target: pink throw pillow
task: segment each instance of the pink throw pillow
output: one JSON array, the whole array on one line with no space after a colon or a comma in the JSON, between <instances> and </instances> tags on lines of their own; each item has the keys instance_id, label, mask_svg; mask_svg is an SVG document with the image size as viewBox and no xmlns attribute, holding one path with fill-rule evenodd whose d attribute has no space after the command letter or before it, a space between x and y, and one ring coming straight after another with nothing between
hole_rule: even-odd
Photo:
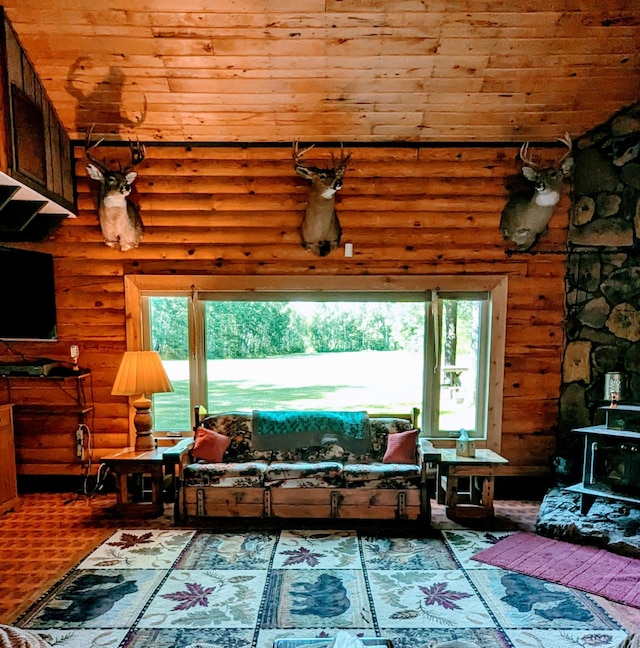
<instances>
[{"instance_id":1,"label":"pink throw pillow","mask_svg":"<svg viewBox=\"0 0 640 648\"><path fill-rule=\"evenodd\" d=\"M389 434L387 438L387 448L382 463L416 464L416 449L417 439L419 432L418 430L409 430L411 431L400 432Z\"/></svg>"},{"instance_id":2,"label":"pink throw pillow","mask_svg":"<svg viewBox=\"0 0 640 648\"><path fill-rule=\"evenodd\" d=\"M231 442L231 438L215 431L207 429L203 427L198 427L196 431L195 442L192 452L193 456L197 459L201 459L209 463L219 463L223 461L224 453Z\"/></svg>"}]
</instances>

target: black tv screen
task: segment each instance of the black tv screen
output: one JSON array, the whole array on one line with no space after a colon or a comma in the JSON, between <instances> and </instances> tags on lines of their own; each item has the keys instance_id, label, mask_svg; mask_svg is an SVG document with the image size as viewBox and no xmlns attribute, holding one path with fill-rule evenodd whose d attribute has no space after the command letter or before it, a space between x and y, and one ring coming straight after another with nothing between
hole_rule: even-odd
<instances>
[{"instance_id":1,"label":"black tv screen","mask_svg":"<svg viewBox=\"0 0 640 648\"><path fill-rule=\"evenodd\" d=\"M4 247L0 247L0 340L53 340L57 339L56 326L57 320L55 294L53 256L46 253Z\"/></svg>"}]
</instances>

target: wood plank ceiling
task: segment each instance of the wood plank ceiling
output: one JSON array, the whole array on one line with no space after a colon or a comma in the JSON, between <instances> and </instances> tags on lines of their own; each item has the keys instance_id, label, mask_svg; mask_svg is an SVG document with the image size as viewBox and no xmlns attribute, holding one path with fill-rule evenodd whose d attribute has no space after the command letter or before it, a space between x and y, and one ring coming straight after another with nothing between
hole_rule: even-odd
<instances>
[{"instance_id":1,"label":"wood plank ceiling","mask_svg":"<svg viewBox=\"0 0 640 648\"><path fill-rule=\"evenodd\" d=\"M295 138L319 142L490 142L550 141L567 131L574 137L607 120L616 111L640 100L640 12L637 0L55 0L4 0L5 10L71 138L81 138L93 122L96 132L117 140L135 133L141 140L163 142L289 142Z\"/></svg>"}]
</instances>

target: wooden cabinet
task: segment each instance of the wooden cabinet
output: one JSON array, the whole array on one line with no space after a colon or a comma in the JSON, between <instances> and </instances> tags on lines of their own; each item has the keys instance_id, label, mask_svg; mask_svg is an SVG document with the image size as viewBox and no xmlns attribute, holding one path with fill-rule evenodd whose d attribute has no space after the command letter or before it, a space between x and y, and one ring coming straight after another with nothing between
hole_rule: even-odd
<instances>
[{"instance_id":1,"label":"wooden cabinet","mask_svg":"<svg viewBox=\"0 0 640 648\"><path fill-rule=\"evenodd\" d=\"M47 237L65 218L74 217L75 202L70 141L13 29L0 8L0 241L39 241Z\"/></svg>"},{"instance_id":2,"label":"wooden cabinet","mask_svg":"<svg viewBox=\"0 0 640 648\"><path fill-rule=\"evenodd\" d=\"M6 405L0 405L0 515L10 510L17 510L20 506L20 501L17 494L17 484L15 455L13 422L12 417L12 405L8 404Z\"/></svg>"}]
</instances>

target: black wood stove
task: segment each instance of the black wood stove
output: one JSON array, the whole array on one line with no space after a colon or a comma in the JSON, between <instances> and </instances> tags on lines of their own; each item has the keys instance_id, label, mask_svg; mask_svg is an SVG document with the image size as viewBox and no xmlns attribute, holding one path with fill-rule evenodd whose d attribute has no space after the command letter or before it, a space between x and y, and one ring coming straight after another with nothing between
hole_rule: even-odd
<instances>
[{"instance_id":1,"label":"black wood stove","mask_svg":"<svg viewBox=\"0 0 640 648\"><path fill-rule=\"evenodd\" d=\"M620 404L616 403L599 409L599 413L604 413L604 424L574 429L574 433L583 434L585 438L585 445L582 482L567 489L581 494L581 514L587 514L596 497L604 497L636 505L640 504L640 406Z\"/></svg>"}]
</instances>

